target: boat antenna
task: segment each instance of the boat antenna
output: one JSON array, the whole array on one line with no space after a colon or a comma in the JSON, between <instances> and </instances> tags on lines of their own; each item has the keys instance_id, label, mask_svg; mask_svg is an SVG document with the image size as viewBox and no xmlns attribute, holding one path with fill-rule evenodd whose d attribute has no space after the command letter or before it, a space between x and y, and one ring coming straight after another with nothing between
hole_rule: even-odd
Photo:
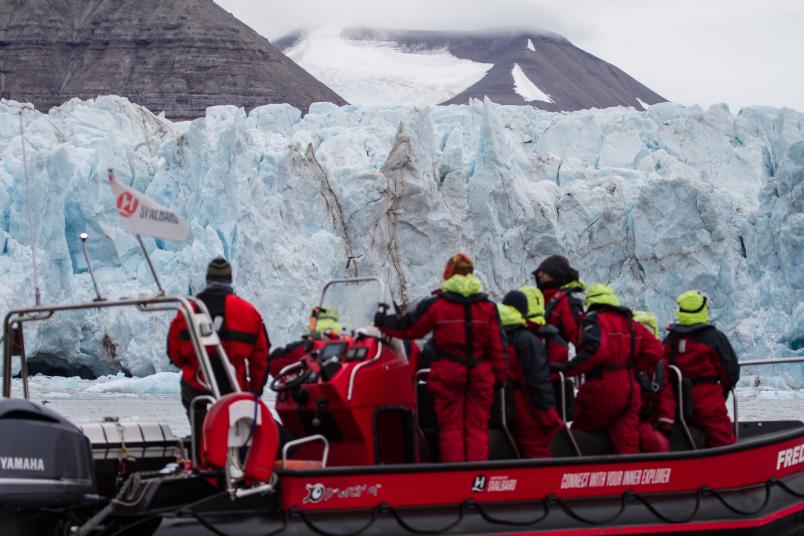
<instances>
[{"instance_id":1,"label":"boat antenna","mask_svg":"<svg viewBox=\"0 0 804 536\"><path fill-rule=\"evenodd\" d=\"M105 301L105 299L101 296L98 284L97 283L91 263L88 253L86 243L88 236L87 232L83 232L79 235L81 240L83 252L90 276L92 280L96 294L94 301Z\"/></svg>"},{"instance_id":2,"label":"boat antenna","mask_svg":"<svg viewBox=\"0 0 804 536\"><path fill-rule=\"evenodd\" d=\"M141 238L141 237L138 233L136 236L146 261L156 284L159 291L158 296L164 296L165 292L161 284L156 272L150 259L149 255Z\"/></svg>"},{"instance_id":3,"label":"boat antenna","mask_svg":"<svg viewBox=\"0 0 804 536\"><path fill-rule=\"evenodd\" d=\"M25 184L27 216L32 254L33 272L33 276L35 291L35 303L37 306L41 305L41 291L39 286L38 269L36 250L35 234L32 216L31 199L29 184L30 181L27 163L27 157L25 143L24 130L23 113L26 107L22 105L19 112L20 131Z\"/></svg>"}]
</instances>

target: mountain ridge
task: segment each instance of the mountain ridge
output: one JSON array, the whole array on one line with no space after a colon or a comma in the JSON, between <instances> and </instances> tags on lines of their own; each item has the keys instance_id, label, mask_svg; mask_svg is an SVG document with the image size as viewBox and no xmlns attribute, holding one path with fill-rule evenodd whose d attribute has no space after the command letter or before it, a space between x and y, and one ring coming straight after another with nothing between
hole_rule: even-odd
<instances>
[{"instance_id":1,"label":"mountain ridge","mask_svg":"<svg viewBox=\"0 0 804 536\"><path fill-rule=\"evenodd\" d=\"M575 46L567 38L556 33L515 29L471 32L419 30L381 30L363 27L357 28L303 30L291 33L275 41L276 46L321 80L337 90L342 86L347 93L352 89L343 81L343 68L332 74L325 60L321 36L329 32L330 48L345 44L359 51L370 47L390 49L419 60L435 53L447 53L458 61L490 65L483 75L442 101L428 104L463 104L486 96L500 104L531 104L542 109L554 111L568 111L590 108L602 108L621 105L644 109L644 105L667 101L663 97L615 66ZM528 100L528 95L516 91L514 71L518 65L527 81L541 91L535 93L549 96L547 100ZM345 95L350 102L361 103L361 94ZM399 84L409 84L410 80L401 75ZM383 73L377 77L384 83L388 77ZM332 36L336 33L341 42L335 43ZM371 85L371 79L362 81ZM358 88L365 84L354 83ZM363 64L357 67L367 69Z\"/></svg>"},{"instance_id":2,"label":"mountain ridge","mask_svg":"<svg viewBox=\"0 0 804 536\"><path fill-rule=\"evenodd\" d=\"M156 0L123 0L115 2L67 0L55 3L44 0L7 0L0 5L0 97L32 103L39 108L46 109L76 97L85 99L107 94L124 96L158 113L163 110L171 119L190 119L202 116L209 105L232 104L249 108L264 104L287 102L305 111L312 102L323 101L345 104L345 100L296 65L254 30L210 0L173 0L167 3Z\"/></svg>"}]
</instances>

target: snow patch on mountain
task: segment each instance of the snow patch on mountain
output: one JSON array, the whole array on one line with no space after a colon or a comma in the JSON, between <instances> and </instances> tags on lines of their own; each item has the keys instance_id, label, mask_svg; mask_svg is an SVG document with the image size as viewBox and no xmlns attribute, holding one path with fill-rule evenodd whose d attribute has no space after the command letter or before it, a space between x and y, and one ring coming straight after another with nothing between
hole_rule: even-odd
<instances>
[{"instance_id":1,"label":"snow patch on mountain","mask_svg":"<svg viewBox=\"0 0 804 536\"><path fill-rule=\"evenodd\" d=\"M398 302L411 305L437 287L447 255L463 249L475 258L478 275L493 298L527 282L542 257L559 252L568 256L587 282L609 282L627 306L655 311L662 324L672 321L675 295L692 287L709 295L713 318L730 337L742 358L804 353L804 239L804 114L788 109L752 107L733 114L723 105L704 110L663 102L643 111L625 107L553 114L527 106L500 106L489 101L442 107L312 105L307 116L288 105L267 105L248 112L232 106L209 107L204 118L175 124L119 97L102 97L24 115L43 300L50 303L93 299L94 295L77 234L86 230L94 268L105 297L133 296L155 290L135 239L122 231L105 174L113 166L119 179L175 210L190 222L193 241L177 244L148 239L144 240L168 293L190 294L202 289L206 263L220 253L233 261L236 291L254 303L265 317L274 346L298 338L327 278L377 274L388 281ZM57 355L103 374L122 366L139 376L171 370L163 350L170 314L88 310L26 325L27 355ZM17 104L3 101L0 107L0 312L32 302L31 261ZM793 367L789 377L801 382L801 368Z\"/></svg>"},{"instance_id":2,"label":"snow patch on mountain","mask_svg":"<svg viewBox=\"0 0 804 536\"><path fill-rule=\"evenodd\" d=\"M285 54L318 79L323 80L335 91L352 104L369 105L397 102L409 104L435 104L448 100L483 78L493 65L457 58L445 49L427 50L406 50L384 41L354 40L344 37L342 28L321 28L307 33L290 49L285 50Z\"/></svg>"},{"instance_id":3,"label":"snow patch on mountain","mask_svg":"<svg viewBox=\"0 0 804 536\"><path fill-rule=\"evenodd\" d=\"M527 49L535 52L535 47L531 39L529 37L527 40Z\"/></svg>"},{"instance_id":4,"label":"snow patch on mountain","mask_svg":"<svg viewBox=\"0 0 804 536\"><path fill-rule=\"evenodd\" d=\"M518 64L514 64L512 70L512 74L514 85L514 89L517 94L521 95L526 102L531 102L536 100L551 103L553 102L549 95L545 93L534 84L527 76Z\"/></svg>"}]
</instances>

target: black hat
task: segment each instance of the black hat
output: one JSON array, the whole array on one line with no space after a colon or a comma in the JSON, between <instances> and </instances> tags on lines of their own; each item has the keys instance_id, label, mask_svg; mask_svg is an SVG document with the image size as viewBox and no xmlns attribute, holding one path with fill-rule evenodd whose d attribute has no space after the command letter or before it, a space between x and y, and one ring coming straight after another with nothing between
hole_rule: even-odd
<instances>
[{"instance_id":1,"label":"black hat","mask_svg":"<svg viewBox=\"0 0 804 536\"><path fill-rule=\"evenodd\" d=\"M206 280L209 281L232 282L232 268L229 262L224 257L216 257L208 265L206 276Z\"/></svg>"},{"instance_id":2,"label":"black hat","mask_svg":"<svg viewBox=\"0 0 804 536\"><path fill-rule=\"evenodd\" d=\"M579 273L570 266L569 262L564 256L558 255L553 255L545 259L532 273L535 277L540 270L550 276L553 280L562 285L575 281L579 278Z\"/></svg>"},{"instance_id":3,"label":"black hat","mask_svg":"<svg viewBox=\"0 0 804 536\"><path fill-rule=\"evenodd\" d=\"M523 292L516 290L512 290L507 293L504 298L502 303L515 308L520 312L522 316L526 318L528 315L528 301L526 296Z\"/></svg>"}]
</instances>

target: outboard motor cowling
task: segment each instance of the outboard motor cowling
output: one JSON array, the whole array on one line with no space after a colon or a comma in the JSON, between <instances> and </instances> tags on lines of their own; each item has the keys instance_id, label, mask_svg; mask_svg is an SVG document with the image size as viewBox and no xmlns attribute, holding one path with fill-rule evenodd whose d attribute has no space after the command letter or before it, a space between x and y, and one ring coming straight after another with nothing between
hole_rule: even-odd
<instances>
[{"instance_id":1,"label":"outboard motor cowling","mask_svg":"<svg viewBox=\"0 0 804 536\"><path fill-rule=\"evenodd\" d=\"M28 507L67 506L81 503L96 493L92 453L89 441L77 427L55 412L30 401L18 399L0 399L0 504L4 509L10 506L24 508Z\"/></svg>"}]
</instances>

